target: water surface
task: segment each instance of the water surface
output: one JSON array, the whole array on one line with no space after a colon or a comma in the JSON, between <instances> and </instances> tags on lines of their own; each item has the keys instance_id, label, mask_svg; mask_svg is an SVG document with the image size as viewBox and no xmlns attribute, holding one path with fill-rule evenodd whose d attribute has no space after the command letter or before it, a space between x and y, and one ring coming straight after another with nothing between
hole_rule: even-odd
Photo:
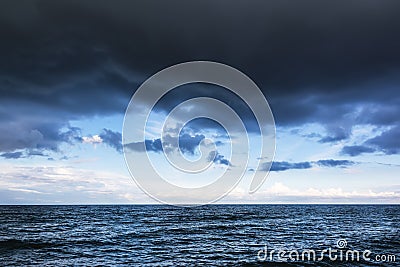
<instances>
[{"instance_id":1,"label":"water surface","mask_svg":"<svg viewBox=\"0 0 400 267\"><path fill-rule=\"evenodd\" d=\"M1 265L8 266L30 265L51 266L79 265L90 266L114 265L149 266L189 266L193 265L216 266L339 266L399 266L400 258L400 205L212 205L193 208L184 208L160 205L116 205L104 206L90 205L88 206L0 206L0 253ZM326 254L321 261L307 260L280 262L274 253L272 260L268 257L265 261L257 256L266 246L269 251L273 249L286 251L311 249L319 251L330 248L335 249L340 238L348 243L343 250L372 251L371 258L377 255L396 255L396 262L357 261L332 261Z\"/></svg>"}]
</instances>

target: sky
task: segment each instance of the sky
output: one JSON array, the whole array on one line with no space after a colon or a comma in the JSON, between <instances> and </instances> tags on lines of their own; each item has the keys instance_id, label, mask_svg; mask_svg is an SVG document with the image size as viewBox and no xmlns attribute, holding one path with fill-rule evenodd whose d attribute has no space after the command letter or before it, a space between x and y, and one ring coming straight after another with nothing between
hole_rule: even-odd
<instances>
[{"instance_id":1,"label":"sky","mask_svg":"<svg viewBox=\"0 0 400 267\"><path fill-rule=\"evenodd\" d=\"M131 177L123 155L122 134L124 115L133 94L146 79L165 68L183 62L203 60L223 63L240 70L256 83L268 101L275 120L276 132L276 152L267 180L255 194L248 193L252 173L259 171L267 173L269 159L257 158L257 153L250 151L249 164L240 184L218 203L400 203L400 15L400 2L395 0L283 1L181 1L62 1L18 1L4 0L0 5L0 204L140 204L157 202L140 190ZM186 124L180 132L172 131L182 122L175 118L169 130L178 136L182 154L188 159L198 159L201 141L212 139L217 146L211 161L211 174L195 179L168 171L160 140L164 118L177 105L193 97L208 97L220 100L237 112L251 137L250 150L258 149L260 134L251 111L243 101L222 87L199 83L176 87L156 104L147 123L146 147L157 168L162 172L170 173L171 182L190 187L210 182L221 173L236 167L231 162L229 146L237 139L229 139L222 126L201 118Z\"/></svg>"}]
</instances>

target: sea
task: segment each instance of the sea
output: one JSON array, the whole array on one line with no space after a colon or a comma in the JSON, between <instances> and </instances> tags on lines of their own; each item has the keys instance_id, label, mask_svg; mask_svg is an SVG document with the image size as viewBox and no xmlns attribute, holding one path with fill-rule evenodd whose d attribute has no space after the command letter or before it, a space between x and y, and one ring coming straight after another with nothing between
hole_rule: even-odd
<instances>
[{"instance_id":1,"label":"sea","mask_svg":"<svg viewBox=\"0 0 400 267\"><path fill-rule=\"evenodd\" d=\"M0 266L400 266L400 205L209 205L190 208L162 205L48 205L39 206L28 205L24 206L0 206Z\"/></svg>"}]
</instances>

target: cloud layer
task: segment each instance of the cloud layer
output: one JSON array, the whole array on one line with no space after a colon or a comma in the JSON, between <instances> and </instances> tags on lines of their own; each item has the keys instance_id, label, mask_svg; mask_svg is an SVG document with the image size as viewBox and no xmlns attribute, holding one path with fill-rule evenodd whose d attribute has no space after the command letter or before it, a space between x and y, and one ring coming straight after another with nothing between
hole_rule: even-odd
<instances>
[{"instance_id":1,"label":"cloud layer","mask_svg":"<svg viewBox=\"0 0 400 267\"><path fill-rule=\"evenodd\" d=\"M313 167L313 166L330 167L347 167L356 164L356 162L347 160L340 160L328 159L326 160L311 161L301 162L295 162L293 163L285 161L276 161L272 162L272 164L269 170L273 172L277 172L290 170L303 169L309 169ZM263 171L267 171L269 166L270 166L270 163L264 163L261 167L262 172Z\"/></svg>"},{"instance_id":2,"label":"cloud layer","mask_svg":"<svg viewBox=\"0 0 400 267\"><path fill-rule=\"evenodd\" d=\"M194 3L148 1L140 3L120 0L112 3L105 1L56 1L2 2L0 10L1 27L0 66L1 125L8 125L1 132L0 151L11 152L16 149L39 147L55 150L63 127L68 120L102 114L122 113L132 93L139 84L156 71L179 62L202 59L227 63L247 73L262 89L272 106L278 125L301 125L305 123L318 122L326 127L327 135L321 138L321 142L335 142L349 138L353 124L399 125L400 101L398 90L400 83L398 72L400 65L400 19L397 13L400 7L399 1L338 1L327 3L312 0L295 3L255 1L250 7L246 1L227 2L205 1ZM193 90L192 95L207 94L224 100L237 109L245 109L242 105L214 88ZM399 152L398 148L391 149L392 143L384 143L383 138L392 135L389 130L381 139L371 140L370 144L389 154ZM158 107L165 110L172 104L188 97L186 92L178 92ZM38 122L35 118L44 114L49 115L47 124ZM30 116L21 119L23 109L29 109ZM19 142L11 138L20 134ZM13 113L17 120L8 115Z\"/></svg>"}]
</instances>

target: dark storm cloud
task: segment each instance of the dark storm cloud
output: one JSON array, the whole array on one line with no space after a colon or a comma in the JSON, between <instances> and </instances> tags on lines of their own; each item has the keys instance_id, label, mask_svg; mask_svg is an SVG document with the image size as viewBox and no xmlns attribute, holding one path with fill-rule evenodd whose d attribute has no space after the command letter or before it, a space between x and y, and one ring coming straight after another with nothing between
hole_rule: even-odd
<instances>
[{"instance_id":1,"label":"dark storm cloud","mask_svg":"<svg viewBox=\"0 0 400 267\"><path fill-rule=\"evenodd\" d=\"M27 114L26 117L20 117L12 121L6 119L1 122L0 127L0 151L10 152L21 149L25 149L31 151L40 151L44 150L55 151L59 151L59 145L63 143L67 143L71 144L80 134L80 129L75 127L70 126L66 123L50 119L51 115L40 118L34 118Z\"/></svg>"},{"instance_id":2,"label":"dark storm cloud","mask_svg":"<svg viewBox=\"0 0 400 267\"><path fill-rule=\"evenodd\" d=\"M330 167L347 167L355 164L355 162L347 160L340 160L328 159L326 160L311 161L301 162L297 162L293 163L285 161L274 161L271 166L270 171L277 172L290 170L297 169L309 169L313 167L313 166ZM269 163L266 163L262 165L261 170L266 171L268 170ZM255 171L252 169L248 170L251 171Z\"/></svg>"},{"instance_id":3,"label":"dark storm cloud","mask_svg":"<svg viewBox=\"0 0 400 267\"><path fill-rule=\"evenodd\" d=\"M188 134L183 134L179 136L179 146L181 150L185 153L187 153L194 154L195 150L199 145L202 140L205 139L205 136L200 134L195 134L197 135L192 136Z\"/></svg>"},{"instance_id":4,"label":"dark storm cloud","mask_svg":"<svg viewBox=\"0 0 400 267\"><path fill-rule=\"evenodd\" d=\"M152 140L145 140L145 147L143 147L143 142L136 142L130 143L125 145L126 148L134 151L141 152L149 151L156 152L162 152L163 150L161 139L156 139Z\"/></svg>"},{"instance_id":5,"label":"dark storm cloud","mask_svg":"<svg viewBox=\"0 0 400 267\"><path fill-rule=\"evenodd\" d=\"M200 143L205 137L204 135L195 134L193 136L185 133L185 134L180 135L179 140L179 148L182 152L193 155ZM159 152L163 152L163 145L160 138L151 140L145 139L145 147L147 151ZM178 148L173 145L172 138L169 134L164 137L164 146L167 153L171 150L179 149ZM140 152L144 152L143 142L133 142L135 143L126 144L125 147L132 150Z\"/></svg>"},{"instance_id":6,"label":"dark storm cloud","mask_svg":"<svg viewBox=\"0 0 400 267\"><path fill-rule=\"evenodd\" d=\"M225 156L221 154L220 154L216 151L211 151L208 156L208 161L211 162L211 161L216 164L219 164L228 166L232 166L229 160L225 158Z\"/></svg>"},{"instance_id":7,"label":"dark storm cloud","mask_svg":"<svg viewBox=\"0 0 400 267\"><path fill-rule=\"evenodd\" d=\"M364 153L371 153L377 151L374 148L361 145L356 145L352 146L344 146L342 149L341 153L345 155L356 156L357 156Z\"/></svg>"},{"instance_id":8,"label":"dark storm cloud","mask_svg":"<svg viewBox=\"0 0 400 267\"><path fill-rule=\"evenodd\" d=\"M25 150L13 152L8 152L0 154L0 157L2 157L6 159L14 159L31 157L36 156L48 157L48 155L39 150L31 150L25 149Z\"/></svg>"},{"instance_id":9,"label":"dark storm cloud","mask_svg":"<svg viewBox=\"0 0 400 267\"><path fill-rule=\"evenodd\" d=\"M103 131L99 136L102 140L102 142L117 150L118 152L122 152L122 137L121 133L112 131L112 130L107 129L103 129Z\"/></svg>"},{"instance_id":10,"label":"dark storm cloud","mask_svg":"<svg viewBox=\"0 0 400 267\"><path fill-rule=\"evenodd\" d=\"M352 156L356 156L365 153L381 152L388 155L400 153L400 126L396 126L388 130L373 138L366 140L362 145L348 146L343 147L342 154L346 154Z\"/></svg>"},{"instance_id":11,"label":"dark storm cloud","mask_svg":"<svg viewBox=\"0 0 400 267\"><path fill-rule=\"evenodd\" d=\"M327 127L327 129L330 135L328 136L326 136L320 139L319 142L324 143L335 142L347 139L350 135L350 133L351 133L349 128L339 127Z\"/></svg>"},{"instance_id":12,"label":"dark storm cloud","mask_svg":"<svg viewBox=\"0 0 400 267\"><path fill-rule=\"evenodd\" d=\"M163 150L162 146L161 139L156 139L154 140L145 140L145 146L147 151L160 152L164 151Z\"/></svg>"},{"instance_id":13,"label":"dark storm cloud","mask_svg":"<svg viewBox=\"0 0 400 267\"><path fill-rule=\"evenodd\" d=\"M292 169L308 169L312 167L311 163L309 162L290 163L285 161L280 162L276 161L274 162L273 162L271 166L270 171L276 171L274 172L284 171Z\"/></svg>"},{"instance_id":14,"label":"dark storm cloud","mask_svg":"<svg viewBox=\"0 0 400 267\"><path fill-rule=\"evenodd\" d=\"M316 162L315 163L320 166L327 167L338 167L336 166L343 167L350 166L355 164L355 162L347 160L337 160L330 159L326 160L320 160Z\"/></svg>"},{"instance_id":15,"label":"dark storm cloud","mask_svg":"<svg viewBox=\"0 0 400 267\"><path fill-rule=\"evenodd\" d=\"M11 146L1 140L0 151L36 147L39 136L36 131L41 124L27 121L46 114L56 133L60 133L68 120L91 116L124 112L130 97L137 86L151 75L165 67L181 62L195 60L211 60L228 64L246 73L259 85L270 102L278 125L301 125L305 123L319 123L326 127L327 132L320 142L333 142L348 139L353 124L394 125L399 124L400 104L399 88L400 82L400 17L398 13L400 2L395 0L369 1L274 1L205 1L188 3L180 1L72 1L2 1L0 5L0 59L0 106L9 105L10 109L0 112L1 125L15 123L7 134L21 135L23 141L11 140ZM219 90L198 90L223 98L233 107L244 110L240 101L231 101ZM169 109L170 104L188 98L187 92L181 91L166 103L160 103L160 109ZM53 150L58 147L52 134L45 147ZM382 139L369 144L389 151ZM20 111L23 107L29 111L27 117ZM17 128L22 128L23 132L15 133Z\"/></svg>"},{"instance_id":16,"label":"dark storm cloud","mask_svg":"<svg viewBox=\"0 0 400 267\"><path fill-rule=\"evenodd\" d=\"M222 155L221 154L217 154L217 155L214 160L213 162L219 164L225 165L227 166L231 166L231 164L229 160L227 159Z\"/></svg>"},{"instance_id":17,"label":"dark storm cloud","mask_svg":"<svg viewBox=\"0 0 400 267\"><path fill-rule=\"evenodd\" d=\"M33 156L37 156L48 157L48 154L44 153L43 151L37 150L28 150L27 152L26 150L26 155L29 157Z\"/></svg>"},{"instance_id":18,"label":"dark storm cloud","mask_svg":"<svg viewBox=\"0 0 400 267\"><path fill-rule=\"evenodd\" d=\"M0 155L2 157L8 159L17 159L23 157L23 153L21 152L9 152L1 154Z\"/></svg>"},{"instance_id":19,"label":"dark storm cloud","mask_svg":"<svg viewBox=\"0 0 400 267\"><path fill-rule=\"evenodd\" d=\"M182 133L179 138L179 148L183 153L190 155L194 155L202 140L204 140L206 136L197 134L191 135L187 133ZM224 156L216 151L211 151L207 158L209 162L228 166L232 166L229 160ZM149 140L145 140L145 145L146 151L150 151L158 153L163 151L163 147L161 139L157 139ZM139 152L144 152L143 143L139 142L132 143L124 145L128 149ZM173 146L169 141L170 137L166 136L164 144L164 148L168 151L165 152L168 153L178 148ZM218 145L218 142L215 144Z\"/></svg>"},{"instance_id":20,"label":"dark storm cloud","mask_svg":"<svg viewBox=\"0 0 400 267\"><path fill-rule=\"evenodd\" d=\"M384 132L380 135L376 137L370 139L365 142L365 144L369 145L385 153L386 154L396 154L400 152L400 126L396 126L396 127Z\"/></svg>"}]
</instances>

